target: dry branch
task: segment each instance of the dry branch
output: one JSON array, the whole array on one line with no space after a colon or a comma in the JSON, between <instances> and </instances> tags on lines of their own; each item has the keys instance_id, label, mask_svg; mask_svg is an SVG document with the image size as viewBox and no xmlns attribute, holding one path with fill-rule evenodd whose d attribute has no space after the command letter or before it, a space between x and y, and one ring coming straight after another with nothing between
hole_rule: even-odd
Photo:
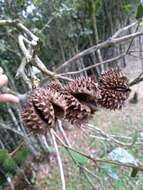
<instances>
[{"instance_id":1,"label":"dry branch","mask_svg":"<svg viewBox=\"0 0 143 190\"><path fill-rule=\"evenodd\" d=\"M58 165L59 163L59 168L61 176L62 188L62 190L66 190L66 185L65 180L63 167L60 155L58 147L56 140L54 133L55 135L55 133L53 129L51 129L51 132L50 130L52 138L55 149L57 155Z\"/></svg>"},{"instance_id":2,"label":"dry branch","mask_svg":"<svg viewBox=\"0 0 143 190\"><path fill-rule=\"evenodd\" d=\"M93 65L87 67L78 71L69 72L63 73L60 74L62 75L67 75L78 74L85 71L92 69L102 64L106 64L111 62L116 61L124 57L125 55L125 53L122 54L118 56L104 61L99 63L97 63Z\"/></svg>"},{"instance_id":3,"label":"dry branch","mask_svg":"<svg viewBox=\"0 0 143 190\"><path fill-rule=\"evenodd\" d=\"M107 47L105 48L107 48L117 44L123 43L124 42L135 38L139 36L143 35L143 31L139 32L137 32L127 35L126 35L122 37L115 38L114 36L105 41L100 43L85 50L77 54L70 59L60 66L58 67L56 71L60 71L63 68L69 64L71 64L75 62L75 61L88 54L90 54L98 50L99 49ZM118 36L118 32L119 33L121 33L123 29L124 32L124 27L122 30L121 28L119 32L117 31L115 34L115 36Z\"/></svg>"},{"instance_id":4,"label":"dry branch","mask_svg":"<svg viewBox=\"0 0 143 190\"><path fill-rule=\"evenodd\" d=\"M31 88L31 82L30 80L25 73L25 67L27 63L30 63L38 68L42 73L46 74L51 80L60 79L71 81L72 79L69 78L62 75L64 75L77 74L86 71L102 64L105 64L122 58L127 54L125 53L111 59L105 60L104 61L88 67L79 71L68 72L68 73L57 74L53 72L48 70L44 64L38 56L35 51L39 41L39 38L36 36L18 20L0 20L0 26L8 26L15 27L19 32L20 30L19 40L19 44L24 56L20 65L17 71L16 77L22 77L26 84ZM110 46L124 42L128 40L132 40L136 37L143 35L143 31L141 32L137 32L127 35L120 37L118 37L121 33L136 25L138 23L136 22L130 25L123 28L117 31L112 37L105 41L89 48L79 53L67 61L59 67L56 71L58 71L62 68L74 62L82 57L86 55L94 52L101 48L110 47ZM28 48L26 48L25 42L28 46ZM22 34L26 34L27 38L24 35Z\"/></svg>"},{"instance_id":5,"label":"dry branch","mask_svg":"<svg viewBox=\"0 0 143 190\"><path fill-rule=\"evenodd\" d=\"M115 33L112 37L112 38L116 38L124 32L135 26L137 24L138 24L137 20L136 22L129 24L131 25L125 26L125 27L120 29L116 32Z\"/></svg>"},{"instance_id":6,"label":"dry branch","mask_svg":"<svg viewBox=\"0 0 143 190\"><path fill-rule=\"evenodd\" d=\"M54 133L56 137L59 141L61 143L61 147L62 146L66 149L72 150L72 151L77 153L90 160L97 166L97 163L105 163L114 165L119 166L130 168L135 169L139 171L143 171L143 165L139 164L138 165L130 164L131 163L127 164L121 163L117 161L103 159L97 158L95 158L91 156L77 150L71 147L70 147L63 142L56 134L57 133Z\"/></svg>"},{"instance_id":7,"label":"dry branch","mask_svg":"<svg viewBox=\"0 0 143 190\"><path fill-rule=\"evenodd\" d=\"M20 49L21 49L24 56L18 69L17 72L16 76L17 78L22 77L23 79L30 89L31 89L30 79L29 79L25 73L25 68L28 62L29 63L35 66L43 73L47 75L50 79L54 80L60 78L58 79L70 80L72 80L67 77L62 76L58 75L55 75L57 74L53 72L48 70L44 64L38 56L37 54L36 56L36 49L38 45L39 40L40 39L36 36L27 28L18 20L0 20L0 26L8 26L16 28L20 33L19 37L18 38ZM28 37L26 38L25 36L26 36ZM25 35L23 34L27 34ZM27 47L28 45L28 49Z\"/></svg>"}]
</instances>

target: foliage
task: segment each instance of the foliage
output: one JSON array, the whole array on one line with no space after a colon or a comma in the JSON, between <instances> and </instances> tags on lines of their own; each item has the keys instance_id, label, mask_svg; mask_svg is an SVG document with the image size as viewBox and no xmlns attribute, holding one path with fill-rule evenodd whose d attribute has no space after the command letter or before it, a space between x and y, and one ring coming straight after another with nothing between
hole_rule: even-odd
<instances>
[{"instance_id":1,"label":"foliage","mask_svg":"<svg viewBox=\"0 0 143 190\"><path fill-rule=\"evenodd\" d=\"M29 149L25 148L22 148L24 149L18 151L15 156L14 159L16 163L16 164L20 165L23 164L25 160L26 160L30 153Z\"/></svg>"},{"instance_id":2,"label":"foliage","mask_svg":"<svg viewBox=\"0 0 143 190\"><path fill-rule=\"evenodd\" d=\"M0 186L1 186L2 182L6 182L3 180L4 177L15 174L15 173L17 170L18 166L20 167L24 164L28 157L30 153L28 149L27 148L23 148L22 150L17 151L14 157L11 156L6 149L0 149ZM1 175L4 174L4 176Z\"/></svg>"},{"instance_id":3,"label":"foliage","mask_svg":"<svg viewBox=\"0 0 143 190\"><path fill-rule=\"evenodd\" d=\"M67 153L65 154L71 156L72 159L78 164L82 165L86 165L88 160L86 157L73 150L68 150L68 151L64 149L61 150L65 153Z\"/></svg>"},{"instance_id":4,"label":"foliage","mask_svg":"<svg viewBox=\"0 0 143 190\"><path fill-rule=\"evenodd\" d=\"M141 4L140 4L137 9L136 18L137 19L141 19L143 16L143 5Z\"/></svg>"}]
</instances>

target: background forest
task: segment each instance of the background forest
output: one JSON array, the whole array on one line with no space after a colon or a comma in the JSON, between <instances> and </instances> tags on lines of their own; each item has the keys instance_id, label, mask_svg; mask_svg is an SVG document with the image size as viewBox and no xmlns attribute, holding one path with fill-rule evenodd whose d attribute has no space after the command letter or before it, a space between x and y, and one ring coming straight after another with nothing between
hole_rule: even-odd
<instances>
[{"instance_id":1,"label":"background forest","mask_svg":"<svg viewBox=\"0 0 143 190\"><path fill-rule=\"evenodd\" d=\"M143 72L142 37L143 33L142 22L143 9L142 4L143 2L138 0L31 0L0 0L0 66L3 68L9 79L8 87L14 92L18 94L25 94L30 90L33 80L37 81L44 85L50 82L49 75L35 67L29 66L25 67L26 78L22 76L18 69L23 59L24 55L19 45L19 33L21 33L30 40L23 32L12 24L4 26L1 24L1 20L18 20L40 39L34 51L45 65L47 69L64 77L68 77L74 79L78 77L96 76L98 78L100 74L111 68L115 68L119 67L126 75L129 79L132 91L128 101L122 110L112 111L108 111L104 109L99 109L95 116L89 123L89 127L84 131L79 128L75 128L64 121L63 124L64 133L73 147L81 152L85 152L93 158L99 158L96 164L91 162L87 157L73 150L69 152L64 147L60 147L60 151L63 163L66 185L66 190L108 190L106 189L121 190L128 189L139 190L143 190L143 158L142 156L143 150L142 146L143 142L142 118L143 114L142 97L143 93L142 76ZM61 182L57 160L57 156L48 136L38 135L32 136L24 126L21 116L22 105L0 104L0 189L25 190L31 189L46 190L57 190L61 189ZM56 133L62 138L60 131ZM101 48L95 48L98 43ZM105 41L107 45L101 45ZM27 50L30 47L26 45ZM76 162L73 162L73 157Z\"/></svg>"}]
</instances>

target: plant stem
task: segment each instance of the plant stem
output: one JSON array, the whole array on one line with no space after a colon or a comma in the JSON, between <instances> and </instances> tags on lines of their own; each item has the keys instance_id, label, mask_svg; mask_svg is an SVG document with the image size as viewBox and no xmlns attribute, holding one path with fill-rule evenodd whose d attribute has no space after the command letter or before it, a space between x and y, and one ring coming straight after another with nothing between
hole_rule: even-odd
<instances>
[{"instance_id":1,"label":"plant stem","mask_svg":"<svg viewBox=\"0 0 143 190\"><path fill-rule=\"evenodd\" d=\"M62 186L62 190L66 190L65 180L63 167L60 155L57 143L55 137L55 133L53 129L50 130L50 131L54 145L57 156L58 163L60 171Z\"/></svg>"}]
</instances>

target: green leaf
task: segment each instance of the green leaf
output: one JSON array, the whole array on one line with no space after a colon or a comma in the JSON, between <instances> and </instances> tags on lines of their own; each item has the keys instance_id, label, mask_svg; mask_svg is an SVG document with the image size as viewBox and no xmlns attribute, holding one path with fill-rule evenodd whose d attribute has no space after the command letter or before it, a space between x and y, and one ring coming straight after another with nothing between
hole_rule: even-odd
<instances>
[{"instance_id":1,"label":"green leaf","mask_svg":"<svg viewBox=\"0 0 143 190\"><path fill-rule=\"evenodd\" d=\"M137 9L136 18L137 19L139 19L143 17L143 5L141 4L140 4Z\"/></svg>"},{"instance_id":2,"label":"green leaf","mask_svg":"<svg viewBox=\"0 0 143 190\"><path fill-rule=\"evenodd\" d=\"M16 4L20 6L23 6L25 4L25 0L16 0Z\"/></svg>"},{"instance_id":3,"label":"green leaf","mask_svg":"<svg viewBox=\"0 0 143 190\"><path fill-rule=\"evenodd\" d=\"M102 3L102 1L100 0L96 0L95 5L95 9L96 15L97 13L101 7Z\"/></svg>"},{"instance_id":4,"label":"green leaf","mask_svg":"<svg viewBox=\"0 0 143 190\"><path fill-rule=\"evenodd\" d=\"M78 153L71 150L69 150L72 156L76 161L77 162L82 165L86 164L88 160L86 157Z\"/></svg>"},{"instance_id":5,"label":"green leaf","mask_svg":"<svg viewBox=\"0 0 143 190\"><path fill-rule=\"evenodd\" d=\"M138 172L138 170L137 169L133 169L131 173L131 177L136 177L136 176Z\"/></svg>"},{"instance_id":6,"label":"green leaf","mask_svg":"<svg viewBox=\"0 0 143 190\"><path fill-rule=\"evenodd\" d=\"M34 5L40 5L42 2L42 0L34 0L32 1Z\"/></svg>"},{"instance_id":7,"label":"green leaf","mask_svg":"<svg viewBox=\"0 0 143 190\"><path fill-rule=\"evenodd\" d=\"M122 6L123 10L127 13L130 13L132 9L132 8L131 4L126 4Z\"/></svg>"},{"instance_id":8,"label":"green leaf","mask_svg":"<svg viewBox=\"0 0 143 190\"><path fill-rule=\"evenodd\" d=\"M2 164L8 157L8 151L5 149L0 149L0 163Z\"/></svg>"},{"instance_id":9,"label":"green leaf","mask_svg":"<svg viewBox=\"0 0 143 190\"><path fill-rule=\"evenodd\" d=\"M3 169L7 172L14 172L16 169L16 164L14 160L15 159L13 159L10 157L6 159L3 163Z\"/></svg>"},{"instance_id":10,"label":"green leaf","mask_svg":"<svg viewBox=\"0 0 143 190\"><path fill-rule=\"evenodd\" d=\"M21 150L16 153L15 160L17 164L22 164L27 158L30 153L29 149L25 148Z\"/></svg>"},{"instance_id":11,"label":"green leaf","mask_svg":"<svg viewBox=\"0 0 143 190\"><path fill-rule=\"evenodd\" d=\"M78 163L82 165L86 164L88 160L89 159L79 153L75 152L77 151L72 150L68 150L68 152L65 148L64 151L62 151L69 155L70 154L74 160ZM69 152L70 152L70 153L69 154Z\"/></svg>"}]
</instances>

